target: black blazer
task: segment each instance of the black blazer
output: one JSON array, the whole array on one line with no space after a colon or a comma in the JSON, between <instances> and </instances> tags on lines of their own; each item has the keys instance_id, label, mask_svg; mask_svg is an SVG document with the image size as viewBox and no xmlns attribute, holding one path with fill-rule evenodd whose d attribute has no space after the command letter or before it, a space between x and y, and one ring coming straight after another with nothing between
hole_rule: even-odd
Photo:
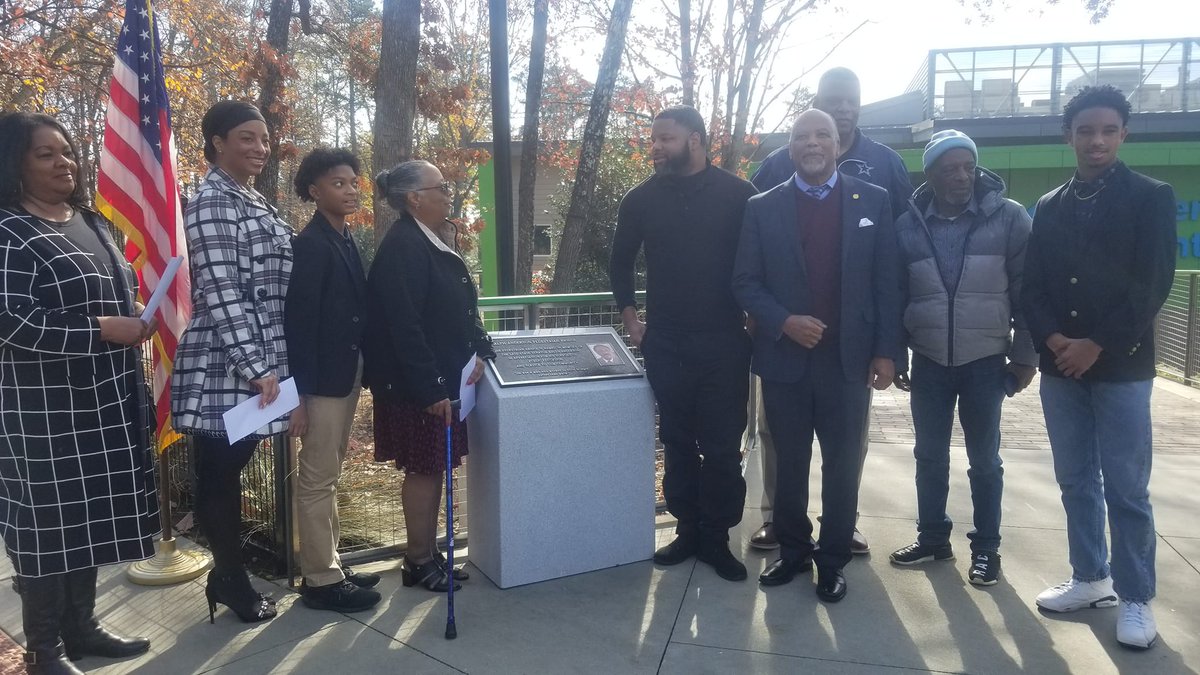
<instances>
[{"instance_id":1,"label":"black blazer","mask_svg":"<svg viewBox=\"0 0 1200 675\"><path fill-rule=\"evenodd\" d=\"M1176 258L1176 200L1171 186L1130 170L1122 162L1099 193L1092 223L1075 222L1074 195L1069 182L1040 198L1036 209L1027 249L1021 301L1034 343L1040 354L1041 372L1055 377L1060 374L1044 341L1056 331L1070 338L1090 338L1103 348L1098 360L1082 379L1104 381L1148 380L1156 375L1152 322L1168 296L1174 277Z\"/></svg>"},{"instance_id":2,"label":"black blazer","mask_svg":"<svg viewBox=\"0 0 1200 675\"><path fill-rule=\"evenodd\" d=\"M812 313L797 216L796 185L790 180L748 200L733 276L733 292L740 305L755 321L753 371L767 381L798 382L805 374L809 350L783 335L783 323L789 315ZM900 267L888 193L883 189L838 172L842 198L842 263L840 351L846 381L867 383L870 361L876 357L898 359L902 346L902 312L899 279Z\"/></svg>"},{"instance_id":3,"label":"black blazer","mask_svg":"<svg viewBox=\"0 0 1200 675\"><path fill-rule=\"evenodd\" d=\"M294 263L285 301L285 328L289 368L301 395L344 397L352 392L367 320L366 279L360 263L356 265L345 244L343 235L337 232L319 210L306 227L293 240Z\"/></svg>"},{"instance_id":4,"label":"black blazer","mask_svg":"<svg viewBox=\"0 0 1200 675\"><path fill-rule=\"evenodd\" d=\"M437 249L410 215L404 215L394 224L381 242L368 275L368 326L365 338L366 355L365 382L376 397L404 400L426 407L441 400L459 398L460 372L474 353L483 358L495 358L491 340L484 329L477 308L477 290L464 262L458 255Z\"/></svg>"}]
</instances>

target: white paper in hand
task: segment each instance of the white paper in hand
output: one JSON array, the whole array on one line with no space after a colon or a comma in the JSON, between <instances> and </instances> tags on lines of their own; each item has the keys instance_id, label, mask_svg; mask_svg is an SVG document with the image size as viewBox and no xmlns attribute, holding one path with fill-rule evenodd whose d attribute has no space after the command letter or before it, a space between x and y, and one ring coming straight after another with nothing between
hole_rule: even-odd
<instances>
[{"instance_id":1,"label":"white paper in hand","mask_svg":"<svg viewBox=\"0 0 1200 675\"><path fill-rule=\"evenodd\" d=\"M459 417L460 421L464 421L475 405L476 395L476 388L474 383L468 384L468 380L474 371L477 355L473 354L465 366L461 374L460 385L460 408Z\"/></svg>"},{"instance_id":2,"label":"white paper in hand","mask_svg":"<svg viewBox=\"0 0 1200 675\"><path fill-rule=\"evenodd\" d=\"M171 258L164 272L151 296L148 300L140 319L148 323L157 311L167 291L171 285L176 274L180 268L183 261L183 256L176 256Z\"/></svg>"},{"instance_id":3,"label":"white paper in hand","mask_svg":"<svg viewBox=\"0 0 1200 675\"><path fill-rule=\"evenodd\" d=\"M230 445L266 426L271 422L299 407L299 396L293 378L288 378L279 383L280 392L275 401L263 408L258 407L262 399L261 394L252 397L224 413L223 417Z\"/></svg>"}]
</instances>

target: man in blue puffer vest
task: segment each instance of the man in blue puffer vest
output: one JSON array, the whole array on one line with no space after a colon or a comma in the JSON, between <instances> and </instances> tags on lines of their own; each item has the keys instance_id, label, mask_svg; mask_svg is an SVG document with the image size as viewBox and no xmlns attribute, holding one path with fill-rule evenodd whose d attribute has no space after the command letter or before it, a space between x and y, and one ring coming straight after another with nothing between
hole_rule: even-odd
<instances>
[{"instance_id":1,"label":"man in blue puffer vest","mask_svg":"<svg viewBox=\"0 0 1200 675\"><path fill-rule=\"evenodd\" d=\"M1000 526L1003 471L999 453L1001 409L1006 391L1018 393L1032 381L1038 359L1019 307L1026 246L1031 230L1031 218L1020 204L1005 198L1005 184L999 176L978 166L977 146L968 136L954 129L935 132L922 155L927 182L914 192L907 212L897 220L896 230L903 265L904 325L913 356L911 382L904 363L897 366L896 385L911 392L911 405L916 435L915 449L918 514L918 541L891 553L891 563L906 566L954 559L950 538L952 522L945 512L949 485L949 449L956 402L965 439L974 512L974 530L968 533L973 557L967 579L973 584L987 586L997 583L1000 572Z\"/></svg>"}]
</instances>

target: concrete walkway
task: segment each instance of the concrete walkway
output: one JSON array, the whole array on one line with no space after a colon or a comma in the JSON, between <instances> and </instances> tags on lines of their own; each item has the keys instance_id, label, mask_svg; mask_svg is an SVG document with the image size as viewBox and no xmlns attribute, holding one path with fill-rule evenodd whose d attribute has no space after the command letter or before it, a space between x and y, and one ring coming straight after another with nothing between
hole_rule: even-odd
<instances>
[{"instance_id":1,"label":"concrete walkway","mask_svg":"<svg viewBox=\"0 0 1200 675\"><path fill-rule=\"evenodd\" d=\"M964 451L954 451L950 504L958 561L904 570L887 564L887 553L914 539L915 493L906 395L889 392L876 397L873 442L863 484L860 524L874 550L847 567L849 594L839 605L820 604L807 577L782 587L761 590L752 579L775 557L748 550L745 541L760 524L757 456L748 461L749 496L744 521L732 537L750 569L751 581L724 582L702 563L659 569L645 562L501 592L477 572L456 599L459 639L444 641L445 601L441 595L402 587L396 561L368 566L383 575L384 600L374 611L350 615L307 610L284 585L260 580L256 585L279 598L280 616L271 622L246 627L223 607L209 626L202 581L155 589L130 585L119 568L102 570L100 612L106 624L118 631L152 638L152 653L123 663L90 657L77 665L96 673L497 673L887 673L1086 673L1182 674L1200 672L1200 441L1196 434L1200 392L1161 382L1155 392L1156 454L1152 490L1158 533L1158 598L1154 605L1161 637L1154 649L1140 654L1120 648L1114 640L1116 608L1057 616L1040 613L1032 602L1038 592L1069 577L1062 512L1036 394L1024 393L1006 408L1004 425L1006 476L1002 583L987 590L966 583L970 504ZM18 600L6 581L0 585L0 630L22 642ZM666 517L659 521L659 543L670 541L673 524ZM819 505L819 478L813 482L813 504ZM0 578L12 575L5 559Z\"/></svg>"}]
</instances>

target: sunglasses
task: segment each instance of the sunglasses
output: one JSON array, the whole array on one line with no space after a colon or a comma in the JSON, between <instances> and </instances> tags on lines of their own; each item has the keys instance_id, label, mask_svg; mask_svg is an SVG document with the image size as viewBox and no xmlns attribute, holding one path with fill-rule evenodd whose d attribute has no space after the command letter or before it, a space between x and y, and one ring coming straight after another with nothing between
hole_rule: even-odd
<instances>
[{"instance_id":1,"label":"sunglasses","mask_svg":"<svg viewBox=\"0 0 1200 675\"><path fill-rule=\"evenodd\" d=\"M415 191L435 190L439 190L444 194L448 196L453 195L453 186L449 181L443 180L440 184L433 186L419 188Z\"/></svg>"}]
</instances>

